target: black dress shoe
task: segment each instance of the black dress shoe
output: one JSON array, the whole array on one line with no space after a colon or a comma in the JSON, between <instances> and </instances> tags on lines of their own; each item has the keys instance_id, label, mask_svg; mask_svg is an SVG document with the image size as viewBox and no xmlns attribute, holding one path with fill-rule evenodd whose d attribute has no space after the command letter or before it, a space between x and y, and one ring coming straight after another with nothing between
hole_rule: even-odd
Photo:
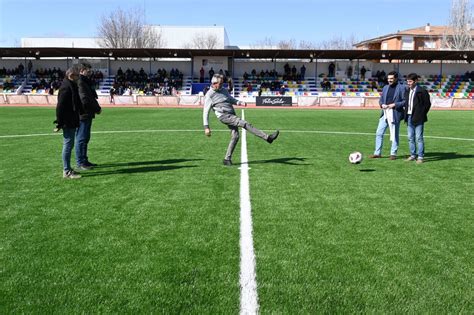
<instances>
[{"instance_id":1,"label":"black dress shoe","mask_svg":"<svg viewBox=\"0 0 474 315\"><path fill-rule=\"evenodd\" d=\"M232 166L232 161L230 160L224 159L223 161L223 165L228 166Z\"/></svg>"},{"instance_id":2,"label":"black dress shoe","mask_svg":"<svg viewBox=\"0 0 474 315\"><path fill-rule=\"evenodd\" d=\"M279 130L276 130L276 132L268 136L267 141L268 143L272 143L279 135Z\"/></svg>"}]
</instances>

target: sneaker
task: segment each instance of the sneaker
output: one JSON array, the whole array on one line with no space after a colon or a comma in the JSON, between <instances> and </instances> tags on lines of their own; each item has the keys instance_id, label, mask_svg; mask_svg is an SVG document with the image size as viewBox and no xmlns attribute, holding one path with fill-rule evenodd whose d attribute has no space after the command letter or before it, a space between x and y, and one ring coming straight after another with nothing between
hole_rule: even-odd
<instances>
[{"instance_id":1,"label":"sneaker","mask_svg":"<svg viewBox=\"0 0 474 315\"><path fill-rule=\"evenodd\" d=\"M83 164L82 165L78 165L77 168L78 170L85 171L93 169L91 168L93 167Z\"/></svg>"},{"instance_id":2,"label":"sneaker","mask_svg":"<svg viewBox=\"0 0 474 315\"><path fill-rule=\"evenodd\" d=\"M414 156L410 156L404 161L415 161L416 159L416 157Z\"/></svg>"},{"instance_id":3,"label":"sneaker","mask_svg":"<svg viewBox=\"0 0 474 315\"><path fill-rule=\"evenodd\" d=\"M276 130L276 132L268 136L267 141L267 142L271 144L274 140L276 140L279 135L279 130Z\"/></svg>"},{"instance_id":4,"label":"sneaker","mask_svg":"<svg viewBox=\"0 0 474 315\"><path fill-rule=\"evenodd\" d=\"M417 159L416 162L416 164L420 164L424 163L424 160L422 159Z\"/></svg>"},{"instance_id":5,"label":"sneaker","mask_svg":"<svg viewBox=\"0 0 474 315\"><path fill-rule=\"evenodd\" d=\"M223 161L223 165L228 166L232 166L233 165L231 160L224 159Z\"/></svg>"},{"instance_id":6,"label":"sneaker","mask_svg":"<svg viewBox=\"0 0 474 315\"><path fill-rule=\"evenodd\" d=\"M88 161L85 163L83 164L90 167L95 167L99 165L94 163L93 163L89 161Z\"/></svg>"},{"instance_id":7,"label":"sneaker","mask_svg":"<svg viewBox=\"0 0 474 315\"><path fill-rule=\"evenodd\" d=\"M81 176L78 172L77 174L74 170L66 170L68 171L63 171L63 178L70 179L77 179L81 178Z\"/></svg>"},{"instance_id":8,"label":"sneaker","mask_svg":"<svg viewBox=\"0 0 474 315\"><path fill-rule=\"evenodd\" d=\"M389 160L396 160L397 158L397 156L395 155L390 155Z\"/></svg>"},{"instance_id":9,"label":"sneaker","mask_svg":"<svg viewBox=\"0 0 474 315\"><path fill-rule=\"evenodd\" d=\"M381 155L373 154L374 155L369 155L369 158L375 159L376 158L382 158L382 156Z\"/></svg>"}]
</instances>

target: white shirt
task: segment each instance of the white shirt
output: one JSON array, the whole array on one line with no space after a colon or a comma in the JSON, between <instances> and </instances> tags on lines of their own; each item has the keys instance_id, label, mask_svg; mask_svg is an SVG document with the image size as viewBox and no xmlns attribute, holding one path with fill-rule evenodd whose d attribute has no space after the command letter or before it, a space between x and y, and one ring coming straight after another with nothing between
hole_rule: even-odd
<instances>
[{"instance_id":1,"label":"white shirt","mask_svg":"<svg viewBox=\"0 0 474 315\"><path fill-rule=\"evenodd\" d=\"M410 89L409 96L408 106L408 110L407 114L410 115L412 114L413 108L413 101L416 90L416 86L412 89Z\"/></svg>"}]
</instances>

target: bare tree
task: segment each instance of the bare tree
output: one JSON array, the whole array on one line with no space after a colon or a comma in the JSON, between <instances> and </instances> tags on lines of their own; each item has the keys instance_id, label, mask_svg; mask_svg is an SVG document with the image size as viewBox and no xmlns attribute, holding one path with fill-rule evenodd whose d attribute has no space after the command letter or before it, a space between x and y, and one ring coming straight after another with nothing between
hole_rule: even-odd
<instances>
[{"instance_id":1,"label":"bare tree","mask_svg":"<svg viewBox=\"0 0 474 315\"><path fill-rule=\"evenodd\" d=\"M157 32L153 26L145 25L143 13L138 10L124 11L122 9L118 8L107 16L102 16L98 28L99 46L106 48L158 48L163 46L163 42L161 33Z\"/></svg>"},{"instance_id":2,"label":"bare tree","mask_svg":"<svg viewBox=\"0 0 474 315\"><path fill-rule=\"evenodd\" d=\"M270 37L265 37L265 39L258 41L255 43L250 45L251 48L254 49L274 49L276 46L273 39Z\"/></svg>"},{"instance_id":3,"label":"bare tree","mask_svg":"<svg viewBox=\"0 0 474 315\"><path fill-rule=\"evenodd\" d=\"M217 36L214 34L204 33L200 33L195 35L195 36L192 40L192 44L193 48L200 49L215 49L217 48L218 40Z\"/></svg>"},{"instance_id":4,"label":"bare tree","mask_svg":"<svg viewBox=\"0 0 474 315\"><path fill-rule=\"evenodd\" d=\"M443 36L442 47L445 48L455 50L474 50L472 31L471 32L473 20L472 7L469 0L452 0L452 3L449 20L449 24Z\"/></svg>"},{"instance_id":5,"label":"bare tree","mask_svg":"<svg viewBox=\"0 0 474 315\"><path fill-rule=\"evenodd\" d=\"M292 50L296 49L296 43L295 39L292 39L288 40L283 40L279 41L277 45L278 49L287 50Z\"/></svg>"},{"instance_id":6,"label":"bare tree","mask_svg":"<svg viewBox=\"0 0 474 315\"><path fill-rule=\"evenodd\" d=\"M354 44L356 43L356 39L354 35L352 34L349 38L345 39L344 38L335 36L329 40L320 42L317 46L318 49L327 50L348 50L353 49Z\"/></svg>"},{"instance_id":7,"label":"bare tree","mask_svg":"<svg viewBox=\"0 0 474 315\"><path fill-rule=\"evenodd\" d=\"M302 40L299 45L299 49L309 50L313 49L317 49L317 45L315 43Z\"/></svg>"}]
</instances>

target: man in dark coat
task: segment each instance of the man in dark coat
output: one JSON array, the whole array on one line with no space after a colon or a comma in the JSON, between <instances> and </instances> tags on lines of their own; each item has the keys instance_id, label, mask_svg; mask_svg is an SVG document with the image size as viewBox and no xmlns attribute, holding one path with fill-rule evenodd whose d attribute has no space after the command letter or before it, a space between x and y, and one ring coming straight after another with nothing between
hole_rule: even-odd
<instances>
[{"instance_id":1,"label":"man in dark coat","mask_svg":"<svg viewBox=\"0 0 474 315\"><path fill-rule=\"evenodd\" d=\"M74 146L75 133L79 125L79 109L81 106L77 85L75 82L78 78L78 72L73 68L71 68L66 71L66 75L59 90L58 97L58 101L56 109L56 127L55 131L63 130L63 146L62 150L63 170L63 177L69 179L76 179L82 177L72 169L70 161L72 149Z\"/></svg>"},{"instance_id":2,"label":"man in dark coat","mask_svg":"<svg viewBox=\"0 0 474 315\"><path fill-rule=\"evenodd\" d=\"M429 93L422 87L417 85L418 77L417 73L410 73L407 77L407 84L409 88L405 93L405 121L407 124L407 129L409 145L410 155L407 159L407 161L415 161L419 164L423 163L424 153L424 140L423 136L424 132L424 124L427 120L427 113L429 112L431 105ZM416 145L418 148L418 153L416 150Z\"/></svg>"},{"instance_id":3,"label":"man in dark coat","mask_svg":"<svg viewBox=\"0 0 474 315\"><path fill-rule=\"evenodd\" d=\"M76 133L76 157L77 165L79 170L88 170L97 165L89 161L87 152L91 134L92 120L95 118L95 114L101 114L101 108L97 100L98 98L95 88L89 78L91 71L91 66L88 64L82 63L79 68L79 73L78 88L80 100L82 105L79 110L80 125Z\"/></svg>"}]
</instances>

